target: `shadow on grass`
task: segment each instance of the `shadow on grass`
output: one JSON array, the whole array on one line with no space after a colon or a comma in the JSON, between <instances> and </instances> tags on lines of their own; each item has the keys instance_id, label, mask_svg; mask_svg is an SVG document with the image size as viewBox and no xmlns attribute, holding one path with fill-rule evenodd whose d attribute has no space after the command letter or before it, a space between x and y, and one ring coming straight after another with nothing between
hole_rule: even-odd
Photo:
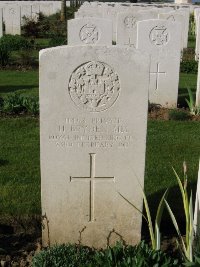
<instances>
[{"instance_id":1,"label":"shadow on grass","mask_svg":"<svg viewBox=\"0 0 200 267\"><path fill-rule=\"evenodd\" d=\"M177 184L177 186L169 188L169 194L167 198L167 200L175 216L182 235L185 235L185 216L184 212L182 199L180 190L178 186ZM166 208L165 208L163 212L163 214L161 224L161 232L162 236L169 236L167 237L175 236L176 238L177 234L176 231L172 222L169 214ZM159 191L152 195L148 196L148 201L152 218L152 222L154 227L157 209L160 201L165 191L166 190L161 190L163 191ZM193 210L195 205L196 191L196 182L195 182L188 185L188 193L189 197L192 191L193 203ZM150 240L148 228L148 226L146 222L143 217L142 228L142 237L146 240ZM145 211L145 209L143 206L143 211Z\"/></svg>"},{"instance_id":2,"label":"shadow on grass","mask_svg":"<svg viewBox=\"0 0 200 267\"><path fill-rule=\"evenodd\" d=\"M32 84L34 85L12 85L0 86L0 93L6 93L15 92L19 90L32 89L36 87L38 87L38 85L36 84Z\"/></svg>"},{"instance_id":3,"label":"shadow on grass","mask_svg":"<svg viewBox=\"0 0 200 267\"><path fill-rule=\"evenodd\" d=\"M6 160L0 158L0 167L3 166L10 164L9 163L9 162L10 161Z\"/></svg>"}]
</instances>

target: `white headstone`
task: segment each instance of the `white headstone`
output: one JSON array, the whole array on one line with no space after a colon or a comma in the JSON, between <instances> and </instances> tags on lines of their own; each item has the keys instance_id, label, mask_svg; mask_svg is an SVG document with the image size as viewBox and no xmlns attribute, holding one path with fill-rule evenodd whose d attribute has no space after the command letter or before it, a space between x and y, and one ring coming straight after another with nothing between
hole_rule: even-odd
<instances>
[{"instance_id":1,"label":"white headstone","mask_svg":"<svg viewBox=\"0 0 200 267\"><path fill-rule=\"evenodd\" d=\"M3 10L4 9L0 8L0 37L4 36L3 35Z\"/></svg>"},{"instance_id":2,"label":"white headstone","mask_svg":"<svg viewBox=\"0 0 200 267\"><path fill-rule=\"evenodd\" d=\"M10 5L5 6L5 33L8 34L14 35L16 34L20 35L21 33L21 10L20 6L16 5L13 4L12 6Z\"/></svg>"},{"instance_id":3,"label":"white headstone","mask_svg":"<svg viewBox=\"0 0 200 267\"><path fill-rule=\"evenodd\" d=\"M181 24L165 20L147 20L145 21L138 21L138 33L137 48L141 50L150 54L151 58L150 76L149 95L149 99L150 103L160 104L164 107L176 107L177 103L179 78L180 56Z\"/></svg>"},{"instance_id":4,"label":"white headstone","mask_svg":"<svg viewBox=\"0 0 200 267\"><path fill-rule=\"evenodd\" d=\"M100 45L112 45L112 21L110 20L95 18L81 18L79 19L73 19L68 21L68 45L82 45L87 44L91 45L95 44Z\"/></svg>"},{"instance_id":5,"label":"white headstone","mask_svg":"<svg viewBox=\"0 0 200 267\"><path fill-rule=\"evenodd\" d=\"M142 196L140 183L143 187L144 179L146 131L148 98L149 68L149 57L135 49L112 46L85 46L64 46L40 51L40 117L42 200L42 212L46 217L47 224L43 232L43 244L45 245L49 240L51 244L67 242L77 243L81 236L81 244L99 248L113 243L121 238L129 244L136 244L141 239L141 228L142 216L119 195L121 194L140 209L142 209Z\"/></svg>"},{"instance_id":6,"label":"white headstone","mask_svg":"<svg viewBox=\"0 0 200 267\"><path fill-rule=\"evenodd\" d=\"M175 11L171 12L165 13L160 13L158 17L160 18L158 19L164 19L174 22L179 22L181 26L181 45L180 43L182 50L185 46L185 35L184 37L185 32L184 23L184 19L185 19L183 15L180 14Z\"/></svg>"},{"instance_id":7,"label":"white headstone","mask_svg":"<svg viewBox=\"0 0 200 267\"><path fill-rule=\"evenodd\" d=\"M32 20L33 18L36 22L37 21L39 16L40 10L40 8L39 3L34 3L31 5L32 11Z\"/></svg>"},{"instance_id":8,"label":"white headstone","mask_svg":"<svg viewBox=\"0 0 200 267\"><path fill-rule=\"evenodd\" d=\"M49 16L53 14L53 4L51 3L42 3L39 5L40 11L41 13L46 16Z\"/></svg>"},{"instance_id":9,"label":"white headstone","mask_svg":"<svg viewBox=\"0 0 200 267\"><path fill-rule=\"evenodd\" d=\"M196 97L196 106L200 106L200 61L199 59L198 68L198 73L197 82Z\"/></svg>"},{"instance_id":10,"label":"white headstone","mask_svg":"<svg viewBox=\"0 0 200 267\"><path fill-rule=\"evenodd\" d=\"M196 28L196 38L195 53L195 59L198 60L199 60L200 46L200 14L197 19Z\"/></svg>"},{"instance_id":11,"label":"white headstone","mask_svg":"<svg viewBox=\"0 0 200 267\"><path fill-rule=\"evenodd\" d=\"M21 5L21 24L23 25L25 22L26 17L27 19L31 19L32 17L32 10L31 5Z\"/></svg>"}]
</instances>

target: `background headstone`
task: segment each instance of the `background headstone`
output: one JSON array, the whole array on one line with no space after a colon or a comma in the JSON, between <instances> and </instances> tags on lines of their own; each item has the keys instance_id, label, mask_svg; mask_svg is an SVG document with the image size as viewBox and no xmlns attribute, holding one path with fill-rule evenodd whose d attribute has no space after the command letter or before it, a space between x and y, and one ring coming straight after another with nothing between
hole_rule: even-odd
<instances>
[{"instance_id":1,"label":"background headstone","mask_svg":"<svg viewBox=\"0 0 200 267\"><path fill-rule=\"evenodd\" d=\"M135 244L141 239L141 228L142 216L120 196L119 192L141 210L143 199L140 185L143 186L144 181L146 134L148 97L149 67L149 57L132 48L97 46L88 46L64 46L40 51L40 117L42 200L42 212L47 218L47 223L43 233L43 244L49 243L78 243L99 248L112 244L117 240L123 240L130 244Z\"/></svg>"},{"instance_id":2,"label":"background headstone","mask_svg":"<svg viewBox=\"0 0 200 267\"><path fill-rule=\"evenodd\" d=\"M20 35L21 33L21 7L13 4L12 6L10 5L6 6L5 9L5 33L8 34L14 35L16 34Z\"/></svg>"},{"instance_id":3,"label":"background headstone","mask_svg":"<svg viewBox=\"0 0 200 267\"><path fill-rule=\"evenodd\" d=\"M4 9L0 8L0 37L4 36L3 35L3 10Z\"/></svg>"},{"instance_id":4,"label":"background headstone","mask_svg":"<svg viewBox=\"0 0 200 267\"><path fill-rule=\"evenodd\" d=\"M149 99L150 103L159 104L165 107L176 107L177 105L179 74L180 60L181 26L179 23L173 22L166 20L154 20L138 21L138 33L137 48L144 52L150 53L151 59L150 76L149 95Z\"/></svg>"},{"instance_id":5,"label":"background headstone","mask_svg":"<svg viewBox=\"0 0 200 267\"><path fill-rule=\"evenodd\" d=\"M112 21L110 20L95 18L81 18L77 19L73 19L68 21L68 45L88 45L99 44L112 45Z\"/></svg>"}]
</instances>

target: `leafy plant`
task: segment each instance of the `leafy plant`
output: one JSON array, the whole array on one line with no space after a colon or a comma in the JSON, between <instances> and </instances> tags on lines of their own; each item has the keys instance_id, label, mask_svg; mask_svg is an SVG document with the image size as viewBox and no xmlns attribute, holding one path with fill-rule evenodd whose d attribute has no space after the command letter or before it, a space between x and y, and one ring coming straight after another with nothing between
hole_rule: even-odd
<instances>
[{"instance_id":1,"label":"leafy plant","mask_svg":"<svg viewBox=\"0 0 200 267\"><path fill-rule=\"evenodd\" d=\"M172 120L176 120L180 121L187 120L190 118L190 114L184 110L178 109L173 109L169 111L169 119Z\"/></svg>"},{"instance_id":2,"label":"leafy plant","mask_svg":"<svg viewBox=\"0 0 200 267\"><path fill-rule=\"evenodd\" d=\"M142 215L146 222L147 222L150 236L152 249L156 250L160 250L161 238L160 225L163 212L164 208L164 201L168 194L168 190L166 190L161 199L157 209L155 222L153 227L152 219L147 198L142 188L142 191L144 203L146 214L146 216L144 215L142 211L141 211L132 203L119 193L128 203L132 206Z\"/></svg>"},{"instance_id":3,"label":"leafy plant","mask_svg":"<svg viewBox=\"0 0 200 267\"><path fill-rule=\"evenodd\" d=\"M0 106L0 111L7 114L13 114L28 113L34 115L38 115L39 113L39 103L38 98L30 97L26 97L16 93L12 94L8 94L4 99L2 98L1 97Z\"/></svg>"},{"instance_id":4,"label":"leafy plant","mask_svg":"<svg viewBox=\"0 0 200 267\"><path fill-rule=\"evenodd\" d=\"M170 216L179 238L177 242L184 258L190 262L194 261L193 260L193 247L192 249L194 237L193 224L193 209L192 196L192 192L189 197L187 190L187 167L185 161L183 165L184 170L184 174L183 183L182 182L174 168L173 169L176 179L178 183L182 198L182 201L184 209L186 225L186 232L185 239L182 237L177 221L173 212L167 201L165 200L166 205Z\"/></svg>"},{"instance_id":5,"label":"leafy plant","mask_svg":"<svg viewBox=\"0 0 200 267\"><path fill-rule=\"evenodd\" d=\"M193 94L191 89L189 88L187 88L189 97L189 99L185 99L185 100L187 103L191 114L194 115L199 115L200 113L200 106L196 106Z\"/></svg>"},{"instance_id":6,"label":"leafy plant","mask_svg":"<svg viewBox=\"0 0 200 267\"><path fill-rule=\"evenodd\" d=\"M136 246L125 246L121 243L117 243L114 247L109 247L104 250L96 250L78 245L71 245L67 244L53 247L43 251L38 254L33 258L32 267L73 267L139 267L165 267L180 266L181 262L177 259L173 259L166 254L159 250L159 251L152 250L148 245L142 242Z\"/></svg>"},{"instance_id":7,"label":"leafy plant","mask_svg":"<svg viewBox=\"0 0 200 267\"><path fill-rule=\"evenodd\" d=\"M198 70L198 62L193 59L189 59L191 60L182 60L182 62L180 64L180 72L187 73L197 74Z\"/></svg>"},{"instance_id":8,"label":"leafy plant","mask_svg":"<svg viewBox=\"0 0 200 267\"><path fill-rule=\"evenodd\" d=\"M31 47L31 43L27 41L24 37L17 35L4 35L4 36L0 38L0 65L2 66L6 66L9 62L10 56L12 51L21 50L19 51L30 49Z\"/></svg>"}]
</instances>

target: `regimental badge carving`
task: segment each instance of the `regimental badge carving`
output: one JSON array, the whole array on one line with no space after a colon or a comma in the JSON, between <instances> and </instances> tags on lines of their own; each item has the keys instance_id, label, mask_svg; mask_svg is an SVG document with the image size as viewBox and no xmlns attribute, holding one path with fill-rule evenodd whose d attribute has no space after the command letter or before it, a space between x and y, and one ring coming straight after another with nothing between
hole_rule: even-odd
<instances>
[{"instance_id":1,"label":"regimental badge carving","mask_svg":"<svg viewBox=\"0 0 200 267\"><path fill-rule=\"evenodd\" d=\"M99 30L95 25L91 24L87 23L89 24L84 25L81 29L79 34L80 38L81 41L86 44L94 44L99 40L100 36L100 32Z\"/></svg>"},{"instance_id":2,"label":"regimental badge carving","mask_svg":"<svg viewBox=\"0 0 200 267\"><path fill-rule=\"evenodd\" d=\"M9 14L14 15L15 15L15 9L14 8L10 8L9 10Z\"/></svg>"},{"instance_id":3,"label":"regimental badge carving","mask_svg":"<svg viewBox=\"0 0 200 267\"><path fill-rule=\"evenodd\" d=\"M166 44L168 43L169 39L169 33L166 27L164 26L157 26L153 28L150 32L149 38L150 38L151 43L157 46L167 45Z\"/></svg>"},{"instance_id":4,"label":"regimental badge carving","mask_svg":"<svg viewBox=\"0 0 200 267\"><path fill-rule=\"evenodd\" d=\"M133 16L127 16L126 18L125 16L124 23L125 27L128 28L133 28L136 24L136 18Z\"/></svg>"},{"instance_id":5,"label":"regimental badge carving","mask_svg":"<svg viewBox=\"0 0 200 267\"><path fill-rule=\"evenodd\" d=\"M75 69L70 78L68 90L71 98L76 105L80 108L87 111L92 112L100 112L106 110L112 106L116 101L119 95L120 91L120 83L118 75L115 72L112 67L111 67L105 63L100 62L96 61L92 61L84 64Z\"/></svg>"}]
</instances>

